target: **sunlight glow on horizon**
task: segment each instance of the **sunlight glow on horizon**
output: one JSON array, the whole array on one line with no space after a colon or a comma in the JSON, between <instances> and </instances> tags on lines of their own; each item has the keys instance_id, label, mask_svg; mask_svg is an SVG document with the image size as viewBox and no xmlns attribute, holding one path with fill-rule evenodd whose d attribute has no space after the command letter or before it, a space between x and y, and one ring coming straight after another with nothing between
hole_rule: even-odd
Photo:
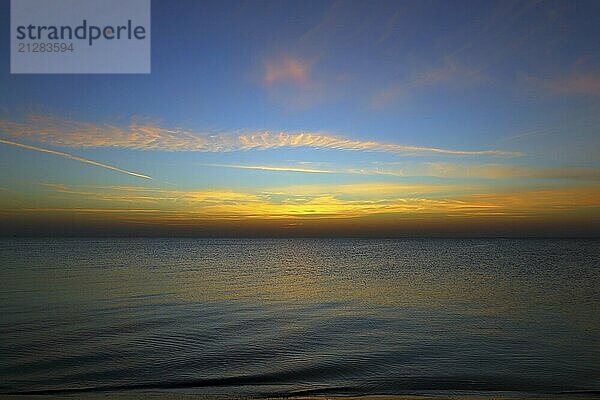
<instances>
[{"instance_id":1,"label":"sunlight glow on horizon","mask_svg":"<svg viewBox=\"0 0 600 400\"><path fill-rule=\"evenodd\" d=\"M159 235L173 227L186 227L186 234L249 234L359 234L385 229L386 235L447 232L485 233L572 234L600 235L600 134L600 89L599 26L589 19L596 7L593 3L509 3L498 1L463 4L381 1L375 7L364 2L326 1L310 3L187 2L171 8L166 1L153 3L152 73L145 75L14 75L0 65L0 70L0 131L0 235L19 235L73 231L112 234L113 228L134 235L141 229ZM0 4L0 19L9 14L8 4ZM173 20L181 21L176 28L165 29Z\"/></svg>"}]
</instances>

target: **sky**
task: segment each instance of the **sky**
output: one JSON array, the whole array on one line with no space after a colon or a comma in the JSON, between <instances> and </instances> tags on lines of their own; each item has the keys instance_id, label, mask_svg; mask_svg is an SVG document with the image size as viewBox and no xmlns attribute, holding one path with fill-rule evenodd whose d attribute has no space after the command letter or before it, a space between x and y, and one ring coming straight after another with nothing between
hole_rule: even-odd
<instances>
[{"instance_id":1,"label":"sky","mask_svg":"<svg viewBox=\"0 0 600 400\"><path fill-rule=\"evenodd\" d=\"M599 1L583 1L152 1L151 74L9 74L10 0L0 2L0 235L313 236L600 236L600 46Z\"/></svg>"}]
</instances>

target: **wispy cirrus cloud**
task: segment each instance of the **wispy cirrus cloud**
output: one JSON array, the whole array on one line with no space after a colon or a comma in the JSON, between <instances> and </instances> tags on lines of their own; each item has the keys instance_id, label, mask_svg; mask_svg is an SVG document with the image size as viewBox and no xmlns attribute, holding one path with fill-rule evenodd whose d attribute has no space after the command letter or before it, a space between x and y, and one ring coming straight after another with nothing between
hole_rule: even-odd
<instances>
[{"instance_id":1,"label":"wispy cirrus cloud","mask_svg":"<svg viewBox=\"0 0 600 400\"><path fill-rule=\"evenodd\" d=\"M409 177L463 178L487 179L498 180L504 179L511 180L521 179L552 180L581 181L600 181L600 167L552 166L534 166L526 165L465 163L442 162L427 162L417 163L395 162L387 163L376 162L372 164L378 167L373 169L367 168L358 170L360 174L375 175L391 175Z\"/></svg>"},{"instance_id":2,"label":"wispy cirrus cloud","mask_svg":"<svg viewBox=\"0 0 600 400\"><path fill-rule=\"evenodd\" d=\"M284 172L314 173L322 173L329 174L336 173L336 170L332 170L312 168L301 167L291 166L281 166L259 165L250 165L228 164L203 164L203 166L238 169L255 170L265 171Z\"/></svg>"},{"instance_id":3,"label":"wispy cirrus cloud","mask_svg":"<svg viewBox=\"0 0 600 400\"><path fill-rule=\"evenodd\" d=\"M372 98L372 105L375 107L382 107L409 95L417 89L425 87L431 87L439 85L454 86L458 86L462 87L483 81L484 77L482 71L445 59L442 65L438 67L422 67L408 79L399 82L395 82L380 90L376 91Z\"/></svg>"},{"instance_id":4,"label":"wispy cirrus cloud","mask_svg":"<svg viewBox=\"0 0 600 400\"><path fill-rule=\"evenodd\" d=\"M421 153L444 155L471 156L499 156L512 157L524 155L520 152L499 150L467 150L408 145L375 141L354 139L322 132L305 131L297 132L275 131L240 131L213 133L200 133L178 128L166 128L151 124L141 124L133 122L126 127L107 124L99 124L61 119L55 117L42 115L30 115L21 121L0 119L0 132L13 138L19 138L58 146L79 148L106 147L142 150L223 152L306 147L310 148L355 151L370 151L402 154Z\"/></svg>"},{"instance_id":5,"label":"wispy cirrus cloud","mask_svg":"<svg viewBox=\"0 0 600 400\"><path fill-rule=\"evenodd\" d=\"M530 179L556 179L579 180L600 180L600 168L588 167L541 167L510 165L488 164L463 164L447 163L429 162L424 164L422 171L424 175L440 177L455 177L474 178L497 179L515 179L519 178Z\"/></svg>"},{"instance_id":6,"label":"wispy cirrus cloud","mask_svg":"<svg viewBox=\"0 0 600 400\"><path fill-rule=\"evenodd\" d=\"M2 139L0 139L0 143L12 146L14 146L26 149L54 155L72 160L91 165L115 171L139 178L149 179L152 180L153 178L147 175L126 170L110 165L102 163L81 157L62 152L30 145L24 144Z\"/></svg>"},{"instance_id":7,"label":"wispy cirrus cloud","mask_svg":"<svg viewBox=\"0 0 600 400\"><path fill-rule=\"evenodd\" d=\"M600 181L600 168L590 167L571 167L567 166L555 167L539 167L518 165L428 162L420 163L372 163L368 166L359 167L337 166L327 164L320 167L312 167L301 164L281 165L251 165L229 164L201 164L209 167L264 171L271 172L285 172L319 174L337 174L371 176L412 177L461 178L496 179L552 179Z\"/></svg>"},{"instance_id":8,"label":"wispy cirrus cloud","mask_svg":"<svg viewBox=\"0 0 600 400\"><path fill-rule=\"evenodd\" d=\"M320 168L303 166L302 164L296 165L252 165L230 164L202 164L203 166L223 168L264 171L277 172L291 172L300 173L323 174L338 174L361 175L375 175L400 176L407 176L404 172L400 170L385 169L377 168L356 168L342 167Z\"/></svg>"}]
</instances>

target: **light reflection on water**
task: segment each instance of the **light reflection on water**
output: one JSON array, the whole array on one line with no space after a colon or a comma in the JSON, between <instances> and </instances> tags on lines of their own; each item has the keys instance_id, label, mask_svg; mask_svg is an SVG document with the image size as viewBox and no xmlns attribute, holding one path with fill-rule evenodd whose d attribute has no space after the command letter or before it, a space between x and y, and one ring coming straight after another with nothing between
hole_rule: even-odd
<instances>
[{"instance_id":1,"label":"light reflection on water","mask_svg":"<svg viewBox=\"0 0 600 400\"><path fill-rule=\"evenodd\" d=\"M518 240L496 239L466 240L421 239L403 240L319 240L315 239L243 240L143 239L93 240L89 239L39 240L5 240L0 242L0 337L0 392L14 392L82 389L91 390L164 388L197 391L264 394L317 393L348 394L403 393L458 390L475 391L556 391L600 390L600 289L600 242L591 240Z\"/></svg>"}]
</instances>

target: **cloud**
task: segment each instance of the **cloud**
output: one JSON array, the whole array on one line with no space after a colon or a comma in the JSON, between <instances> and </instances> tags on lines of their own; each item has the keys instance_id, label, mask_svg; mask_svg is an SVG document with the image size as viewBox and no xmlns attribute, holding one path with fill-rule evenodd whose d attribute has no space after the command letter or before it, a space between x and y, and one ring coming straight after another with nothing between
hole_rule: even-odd
<instances>
[{"instance_id":1,"label":"cloud","mask_svg":"<svg viewBox=\"0 0 600 400\"><path fill-rule=\"evenodd\" d=\"M600 168L586 167L537 167L513 165L487 164L463 164L449 163L430 162L424 163L422 167L416 169L413 173L425 176L444 177L482 178L489 179L558 179L581 180L600 180Z\"/></svg>"},{"instance_id":2,"label":"cloud","mask_svg":"<svg viewBox=\"0 0 600 400\"><path fill-rule=\"evenodd\" d=\"M268 86L278 83L287 83L291 82L298 85L302 85L309 82L310 63L297 58L285 56L280 58L269 60L265 65L264 75L263 77L264 83Z\"/></svg>"},{"instance_id":3,"label":"cloud","mask_svg":"<svg viewBox=\"0 0 600 400\"><path fill-rule=\"evenodd\" d=\"M596 73L589 73L587 74L575 74L561 81L559 81L554 84L554 88L558 91L566 93L600 95L600 74Z\"/></svg>"},{"instance_id":4,"label":"cloud","mask_svg":"<svg viewBox=\"0 0 600 400\"><path fill-rule=\"evenodd\" d=\"M367 167L307 167L302 164L296 165L250 165L228 164L202 164L203 166L276 172L286 172L320 174L340 174L370 176L418 177L463 178L498 179L556 179L579 180L590 180L595 181L600 180L600 168L588 167L537 167L514 165L492 164L424 162L416 164L412 163L374 163Z\"/></svg>"},{"instance_id":5,"label":"cloud","mask_svg":"<svg viewBox=\"0 0 600 400\"><path fill-rule=\"evenodd\" d=\"M388 215L394 215L403 219L451 217L467 218L498 217L523 218L584 211L591 213L600 211L600 188L587 186L495 191L480 187L476 193L466 194L442 187L447 193L435 193L436 188L425 185L415 187L382 183L383 184L313 185L281 188L258 192L242 192L227 190L172 190L147 187L72 187L65 185L51 185L46 187L55 195L65 195L71 207L44 206L37 208L27 204L11 209L15 213L77 212L82 213L107 213L131 222L153 221L163 224L194 224L197 220L296 219L342 219ZM343 194L363 195L347 199Z\"/></svg>"},{"instance_id":6,"label":"cloud","mask_svg":"<svg viewBox=\"0 0 600 400\"><path fill-rule=\"evenodd\" d=\"M24 121L0 120L0 131L15 138L25 139L57 146L82 148L101 147L109 147L141 150L222 152L305 147L321 149L328 149L354 151L372 151L402 154L413 153L424 153L444 155L477 156L485 155L514 157L524 155L520 152L497 150L465 150L406 145L373 141L358 140L321 132L312 132L258 131L248 132L238 131L212 134L208 133L198 133L178 128L165 128L151 124L139 124L132 121L127 128L106 124L97 124L68 120L63 120L50 116L30 115Z\"/></svg>"},{"instance_id":7,"label":"cloud","mask_svg":"<svg viewBox=\"0 0 600 400\"><path fill-rule=\"evenodd\" d=\"M417 88L437 86L437 85L458 86L462 87L483 81L484 77L481 71L452 61L446 58L441 66L437 67L425 67L419 68L419 71L413 74L411 78L401 82L393 83L378 91L373 95L372 102L373 107L382 107L399 99L408 96Z\"/></svg>"},{"instance_id":8,"label":"cloud","mask_svg":"<svg viewBox=\"0 0 600 400\"><path fill-rule=\"evenodd\" d=\"M0 139L0 143L5 144L36 151L55 155L72 160L108 169L126 174L132 176L152 180L153 178L147 175L142 174L125 170L117 167L80 157L76 156L66 153L47 149L11 141L2 139Z\"/></svg>"},{"instance_id":9,"label":"cloud","mask_svg":"<svg viewBox=\"0 0 600 400\"><path fill-rule=\"evenodd\" d=\"M525 82L533 85L551 93L567 95L600 95L600 73L596 72L574 72L568 75L546 79L527 75L523 75L522 78Z\"/></svg>"},{"instance_id":10,"label":"cloud","mask_svg":"<svg viewBox=\"0 0 600 400\"><path fill-rule=\"evenodd\" d=\"M318 169L312 168L306 168L290 166L278 166L256 165L247 165L225 164L203 164L203 166L216 167L238 169L258 170L265 171L288 172L311 173L328 173L326 174L337 173L333 170Z\"/></svg>"},{"instance_id":11,"label":"cloud","mask_svg":"<svg viewBox=\"0 0 600 400\"><path fill-rule=\"evenodd\" d=\"M460 191L464 191L470 187L464 185L456 184L401 183L385 182L367 182L365 183L331 184L317 184L289 185L266 189L262 192L270 195L287 196L291 199L296 198L306 198L324 196L331 196L349 199L368 198L374 200L390 199L402 197L426 196L438 196L442 193L447 193Z\"/></svg>"},{"instance_id":12,"label":"cloud","mask_svg":"<svg viewBox=\"0 0 600 400\"><path fill-rule=\"evenodd\" d=\"M202 164L203 166L223 168L254 170L278 172L292 172L318 174L338 174L361 175L373 175L400 176L406 176L401 170L386 170L379 168L350 168L346 167L340 168L331 168L327 169L323 168L314 168L303 166L303 164L299 162L299 166L291 165L250 165L228 164Z\"/></svg>"},{"instance_id":13,"label":"cloud","mask_svg":"<svg viewBox=\"0 0 600 400\"><path fill-rule=\"evenodd\" d=\"M331 83L332 77L327 78L322 76L316 78L313 70L314 62L303 57L283 55L278 55L267 60L264 64L261 77L261 82L270 101L277 103L290 111L305 109L316 105L333 95Z\"/></svg>"},{"instance_id":14,"label":"cloud","mask_svg":"<svg viewBox=\"0 0 600 400\"><path fill-rule=\"evenodd\" d=\"M391 103L402 97L406 96L410 93L411 85L399 83L400 84L393 84L383 89L377 91L373 96L371 103L373 107L382 107Z\"/></svg>"},{"instance_id":15,"label":"cloud","mask_svg":"<svg viewBox=\"0 0 600 400\"><path fill-rule=\"evenodd\" d=\"M448 185L436 184L374 182L372 183L329 184L290 185L271 187L249 192L244 192L228 189L169 189L157 187L127 186L73 186L60 183L40 183L39 185L58 193L88 197L96 200L125 202L130 201L140 202L151 201L161 202L165 201L182 206L191 202L212 203L257 202L265 201L282 202L302 202L315 197L341 197L351 199L368 198L373 200L403 196L427 196L435 194L453 192L464 190L465 186L457 184Z\"/></svg>"},{"instance_id":16,"label":"cloud","mask_svg":"<svg viewBox=\"0 0 600 400\"><path fill-rule=\"evenodd\" d=\"M188 223L196 219L259 219L300 218L349 218L380 214L414 212L442 212L446 209L455 208L466 209L465 204L451 200L434 200L415 196L417 192L429 192L430 188L425 187L414 189L410 187L403 188L399 185L358 185L287 187L254 193L225 190L171 190L146 187L78 187L54 184L45 186L50 191L67 197L62 201L72 205L71 207L43 207L36 209L40 212L66 212L123 214L123 218L134 220L146 217L168 223ZM36 212L35 207L26 206L19 208L19 212ZM378 196L385 190L391 197L387 199ZM344 198L344 195L363 195L356 198ZM411 197L400 198L401 193ZM281 194L274 193L281 190ZM474 204L477 209L482 208Z\"/></svg>"}]
</instances>

